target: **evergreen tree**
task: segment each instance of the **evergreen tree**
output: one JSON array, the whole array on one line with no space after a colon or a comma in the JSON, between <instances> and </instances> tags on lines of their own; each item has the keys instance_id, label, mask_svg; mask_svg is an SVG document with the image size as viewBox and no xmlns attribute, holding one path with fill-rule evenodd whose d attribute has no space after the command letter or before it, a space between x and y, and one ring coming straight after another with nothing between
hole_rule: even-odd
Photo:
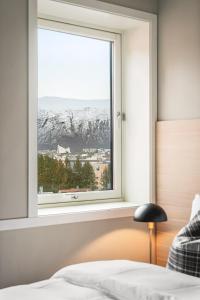
<instances>
[{"instance_id":1,"label":"evergreen tree","mask_svg":"<svg viewBox=\"0 0 200 300\"><path fill-rule=\"evenodd\" d=\"M66 171L65 166L61 160L57 161L56 162L55 167L53 171L53 187L55 191L56 192L57 192L61 189L65 189L66 182L67 180L66 175Z\"/></svg>"},{"instance_id":2,"label":"evergreen tree","mask_svg":"<svg viewBox=\"0 0 200 300\"><path fill-rule=\"evenodd\" d=\"M44 180L45 182L44 175L44 160L43 155L38 155L38 189L39 191L40 187L44 187Z\"/></svg>"},{"instance_id":3,"label":"evergreen tree","mask_svg":"<svg viewBox=\"0 0 200 300\"><path fill-rule=\"evenodd\" d=\"M90 188L91 190L95 190L96 186L96 182L95 173L93 168L91 164L87 161L82 168L82 187L85 188Z\"/></svg>"},{"instance_id":4,"label":"evergreen tree","mask_svg":"<svg viewBox=\"0 0 200 300\"><path fill-rule=\"evenodd\" d=\"M73 187L73 180L74 180L73 176L73 172L71 167L70 162L68 158L66 158L65 161L65 170L66 178L65 176L66 180L65 185L67 189L69 189Z\"/></svg>"},{"instance_id":5,"label":"evergreen tree","mask_svg":"<svg viewBox=\"0 0 200 300\"><path fill-rule=\"evenodd\" d=\"M42 186L44 192L53 192L57 193L60 189L81 188L87 188L92 190L96 189L95 173L92 166L89 162L85 162L83 167L78 157L75 162L73 168L71 168L70 161L66 158L64 163L60 160L52 158L47 155L42 155L38 154L38 191Z\"/></svg>"},{"instance_id":6,"label":"evergreen tree","mask_svg":"<svg viewBox=\"0 0 200 300\"><path fill-rule=\"evenodd\" d=\"M73 178L72 177L73 187L76 188L81 188L82 186L82 166L80 161L78 157L75 162L72 170L73 174L72 176Z\"/></svg>"},{"instance_id":7,"label":"evergreen tree","mask_svg":"<svg viewBox=\"0 0 200 300\"><path fill-rule=\"evenodd\" d=\"M43 187L43 191L46 192L58 192L59 190L63 185L65 178L65 172L64 174L65 169L64 165L62 162L52 158L47 155L38 155L38 188Z\"/></svg>"}]
</instances>

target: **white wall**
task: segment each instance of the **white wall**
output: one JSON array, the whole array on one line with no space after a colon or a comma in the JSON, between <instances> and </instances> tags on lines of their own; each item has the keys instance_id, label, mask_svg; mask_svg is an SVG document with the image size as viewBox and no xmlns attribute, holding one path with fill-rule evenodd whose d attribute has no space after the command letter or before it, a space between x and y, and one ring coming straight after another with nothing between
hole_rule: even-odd
<instances>
[{"instance_id":1,"label":"white wall","mask_svg":"<svg viewBox=\"0 0 200 300\"><path fill-rule=\"evenodd\" d=\"M200 118L200 0L159 0L159 11L158 34L159 37L158 44L158 120L164 120L189 119Z\"/></svg>"},{"instance_id":2,"label":"white wall","mask_svg":"<svg viewBox=\"0 0 200 300\"><path fill-rule=\"evenodd\" d=\"M27 0L0 0L0 35L1 39L0 46L0 179L0 219L7 218L27 217L27 130L27 114L28 104L27 99L28 87L27 52L28 48L27 39L28 30L27 25Z\"/></svg>"},{"instance_id":3,"label":"white wall","mask_svg":"<svg viewBox=\"0 0 200 300\"><path fill-rule=\"evenodd\" d=\"M108 259L127 259L143 261L148 261L149 257L148 246L148 234L146 230L146 224L136 223L134 224L132 218L122 218L109 220L63 225L53 226L29 229L25 229L0 232L0 287L4 287L12 285L32 282L48 278L58 269L72 263L78 263L84 261Z\"/></svg>"}]
</instances>

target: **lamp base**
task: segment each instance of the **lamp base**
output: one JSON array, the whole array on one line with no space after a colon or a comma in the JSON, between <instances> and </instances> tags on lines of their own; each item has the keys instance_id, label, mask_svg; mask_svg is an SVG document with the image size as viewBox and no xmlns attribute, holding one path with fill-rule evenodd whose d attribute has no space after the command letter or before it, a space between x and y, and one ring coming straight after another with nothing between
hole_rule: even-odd
<instances>
[{"instance_id":1,"label":"lamp base","mask_svg":"<svg viewBox=\"0 0 200 300\"><path fill-rule=\"evenodd\" d=\"M152 258L153 248L152 250L153 246L153 232L155 225L153 222L148 222L149 236L149 260L151 265L152 263Z\"/></svg>"}]
</instances>

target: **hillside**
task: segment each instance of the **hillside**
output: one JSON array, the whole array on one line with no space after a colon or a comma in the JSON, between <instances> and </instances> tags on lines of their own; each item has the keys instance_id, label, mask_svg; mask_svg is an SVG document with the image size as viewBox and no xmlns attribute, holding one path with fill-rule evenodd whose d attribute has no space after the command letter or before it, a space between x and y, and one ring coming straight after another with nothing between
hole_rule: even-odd
<instances>
[{"instance_id":1,"label":"hillside","mask_svg":"<svg viewBox=\"0 0 200 300\"><path fill-rule=\"evenodd\" d=\"M72 153L79 152L84 148L110 148L110 121L109 100L92 100L68 99L53 97L44 97L38 99L38 150L51 150L56 149L58 144L64 147L70 147Z\"/></svg>"}]
</instances>

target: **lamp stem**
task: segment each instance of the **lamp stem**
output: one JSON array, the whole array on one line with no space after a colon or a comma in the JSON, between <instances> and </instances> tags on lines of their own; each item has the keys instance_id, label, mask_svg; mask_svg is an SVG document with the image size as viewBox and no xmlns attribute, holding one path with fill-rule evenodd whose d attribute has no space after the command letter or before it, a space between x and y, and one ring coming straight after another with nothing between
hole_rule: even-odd
<instances>
[{"instance_id":1,"label":"lamp stem","mask_svg":"<svg viewBox=\"0 0 200 300\"><path fill-rule=\"evenodd\" d=\"M148 224L149 234L149 260L151 265L152 263L152 258L153 248L152 250L153 246L153 234L154 224L153 222L149 222Z\"/></svg>"}]
</instances>

